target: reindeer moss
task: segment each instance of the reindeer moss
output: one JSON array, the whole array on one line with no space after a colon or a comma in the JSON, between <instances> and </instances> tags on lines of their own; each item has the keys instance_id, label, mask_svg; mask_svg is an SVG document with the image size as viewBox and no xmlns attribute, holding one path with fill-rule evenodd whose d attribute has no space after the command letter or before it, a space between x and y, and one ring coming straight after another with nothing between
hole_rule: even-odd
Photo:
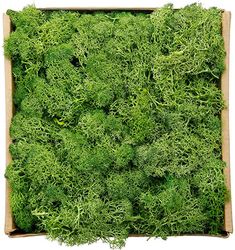
<instances>
[{"instance_id":1,"label":"reindeer moss","mask_svg":"<svg viewBox=\"0 0 235 250\"><path fill-rule=\"evenodd\" d=\"M12 140L10 151L13 159L6 172L6 176L11 186L11 205L17 227L26 232L46 232L49 238L58 240L69 245L91 243L100 239L115 247L123 247L128 234L144 234L148 236L163 237L185 234L221 234L224 216L223 210L226 194L223 171L225 165L221 158L221 128L220 113L224 106L221 92L219 88L220 76L224 69L224 58L225 54L221 29L221 11L215 8L204 9L199 5L194 4L178 10L169 5L150 13L115 11L107 12L41 11L33 7L27 7L20 12L8 10L13 26L13 31L5 43L5 53L13 62L13 73L15 85L14 100L16 111L12 121L10 132Z\"/></svg>"}]
</instances>

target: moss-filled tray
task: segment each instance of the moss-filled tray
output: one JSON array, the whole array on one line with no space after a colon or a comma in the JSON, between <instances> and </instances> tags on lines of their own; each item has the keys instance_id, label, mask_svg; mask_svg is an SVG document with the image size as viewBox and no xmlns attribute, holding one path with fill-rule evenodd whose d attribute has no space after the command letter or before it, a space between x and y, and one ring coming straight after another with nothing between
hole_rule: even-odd
<instances>
[{"instance_id":1,"label":"moss-filled tray","mask_svg":"<svg viewBox=\"0 0 235 250\"><path fill-rule=\"evenodd\" d=\"M6 170L6 177L10 185L10 204L16 228L25 234L45 232L49 238L58 240L69 245L91 243L101 239L114 247L122 247L129 234L136 234L165 238L173 235L192 234L222 235L224 231L231 232L231 227L224 228L225 215L224 208L230 192L224 176L226 164L222 152L221 112L226 107L221 89L221 75L225 68L225 50L222 32L222 11L216 8L205 9L196 4L176 10L171 5L152 11L98 11L40 10L30 6L18 12L8 10L13 29L5 44L5 55L12 60L12 73L15 87L13 97L15 110L10 129L11 144L10 149L12 160Z\"/></svg>"}]
</instances>

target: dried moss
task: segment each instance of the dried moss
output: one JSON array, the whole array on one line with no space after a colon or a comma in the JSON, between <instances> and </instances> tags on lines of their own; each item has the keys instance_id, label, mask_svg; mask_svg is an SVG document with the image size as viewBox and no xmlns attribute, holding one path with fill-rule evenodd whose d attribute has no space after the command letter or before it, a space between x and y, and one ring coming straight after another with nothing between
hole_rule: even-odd
<instances>
[{"instance_id":1,"label":"dried moss","mask_svg":"<svg viewBox=\"0 0 235 250\"><path fill-rule=\"evenodd\" d=\"M172 5L168 5L149 14L119 11L105 12L80 13L76 11L42 11L30 6L19 12L8 11L13 25L13 31L5 43L5 54L12 59L15 84L14 102L16 107L16 113L12 121L10 132L13 142L10 148L13 160L7 169L6 176L12 188L11 205L17 226L25 232L47 232L49 238L56 239L69 245L91 243L101 239L114 247L122 247L129 233L137 233L164 238L171 235L203 233L218 234L222 231L224 214L223 209L227 191L224 183L223 170L225 165L221 159L221 128L219 116L224 106L220 89L218 88L220 76L224 68L225 51L221 34L221 11L215 8L203 9L200 5L194 4L174 11Z\"/></svg>"}]
</instances>

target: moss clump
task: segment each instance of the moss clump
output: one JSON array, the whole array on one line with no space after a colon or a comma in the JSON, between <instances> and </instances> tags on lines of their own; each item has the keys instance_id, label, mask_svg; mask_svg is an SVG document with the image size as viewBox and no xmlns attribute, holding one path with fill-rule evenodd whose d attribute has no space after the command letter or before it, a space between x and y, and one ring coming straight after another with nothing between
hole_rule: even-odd
<instances>
[{"instance_id":1,"label":"moss clump","mask_svg":"<svg viewBox=\"0 0 235 250\"><path fill-rule=\"evenodd\" d=\"M41 11L29 6L20 12L8 11L13 24L13 32L5 42L5 54L12 59L15 84L14 102L16 107L16 113L12 121L10 132L13 142L10 148L13 160L5 173L12 187L11 204L17 226L25 232L47 232L49 238L56 239L69 245L91 243L101 239L116 247L122 247L129 234L137 233L164 238L171 235L203 233L218 234L222 232L224 214L223 210L226 194L223 174L224 164L221 158L221 140L220 113L224 105L219 87L219 79L224 67L224 58L225 54L221 32L221 11L215 8L204 9L199 5L194 4L178 10L173 10L172 6L168 5L149 14L129 12L106 12L80 13L76 11Z\"/></svg>"}]
</instances>

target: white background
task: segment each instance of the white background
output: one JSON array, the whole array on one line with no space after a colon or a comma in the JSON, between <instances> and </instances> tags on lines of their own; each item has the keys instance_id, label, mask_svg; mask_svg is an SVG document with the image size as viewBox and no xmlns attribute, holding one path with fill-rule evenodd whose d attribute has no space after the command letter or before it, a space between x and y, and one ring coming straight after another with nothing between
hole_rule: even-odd
<instances>
[{"instance_id":1,"label":"white background","mask_svg":"<svg viewBox=\"0 0 235 250\"><path fill-rule=\"evenodd\" d=\"M71 249L71 247L60 245L56 242L49 241L43 236L9 239L4 233L5 199L5 182L4 178L5 164L5 101L4 97L5 93L4 84L4 59L3 55L2 18L0 20L0 107L0 191L0 249L4 250L7 249L22 249L27 250L32 249L62 249ZM160 7L169 2L173 3L175 8L183 7L188 4L195 2L197 0L171 0L167 1L163 0L140 0L136 1L132 0L110 0L108 1L102 0L42 0L38 1L28 0L0 0L0 16L8 9L20 10L25 6L29 4L34 4L38 7L76 7L80 6L91 7L156 7ZM229 238L225 239L213 237L186 236L174 237L170 237L165 241L161 239L151 239L147 241L146 238L128 238L125 249L182 249L180 250L189 249L214 249L234 249L235 241L235 234L229 236ZM235 40L235 1L231 0L200 0L204 7L208 7L215 6L232 12L230 52L230 135L231 157L231 169L232 185L233 207L235 210L235 169L233 168L235 164L235 121L234 117L235 111L235 56L234 52ZM72 247L72 249L90 250L97 249L109 249L109 245L99 242L94 244L77 247Z\"/></svg>"}]
</instances>

